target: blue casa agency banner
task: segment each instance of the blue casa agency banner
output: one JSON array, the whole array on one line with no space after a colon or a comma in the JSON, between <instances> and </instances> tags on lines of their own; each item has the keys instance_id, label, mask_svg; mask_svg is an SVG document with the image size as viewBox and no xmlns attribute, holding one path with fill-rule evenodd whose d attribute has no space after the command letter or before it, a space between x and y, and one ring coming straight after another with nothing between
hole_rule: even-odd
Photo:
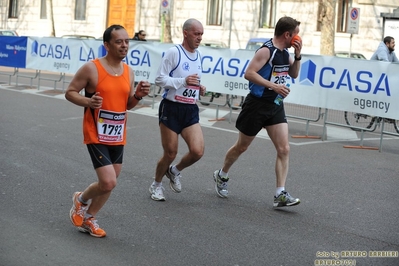
<instances>
[{"instance_id":1,"label":"blue casa agency banner","mask_svg":"<svg viewBox=\"0 0 399 266\"><path fill-rule=\"evenodd\" d=\"M395 119L399 119L399 92L398 88L399 80L399 64L380 61L340 58L329 56L303 55L301 62L301 67L298 79L290 79L291 87L291 92L285 100L287 102L304 105L344 111L350 111L369 115Z\"/></svg>"},{"instance_id":2,"label":"blue casa agency banner","mask_svg":"<svg viewBox=\"0 0 399 266\"><path fill-rule=\"evenodd\" d=\"M13 67L20 68L26 68L26 61L27 41L27 37L7 36L0 36L0 65L3 66Z\"/></svg>"},{"instance_id":3,"label":"blue casa agency banner","mask_svg":"<svg viewBox=\"0 0 399 266\"><path fill-rule=\"evenodd\" d=\"M286 82L290 83L291 92L284 101L290 103L345 111L349 111L395 119L399 119L399 92L397 88L399 83L399 64L375 61L302 54L300 74L295 80L287 76ZM75 73L84 63L107 54L101 40L83 40L43 37L28 37L28 41L26 53L26 68L51 71L56 72ZM203 66L201 84L205 85L208 91L245 96L249 92L248 81L244 78L245 72L255 52L246 50L223 49L201 46L199 49ZM154 82L163 54L175 44L130 41L129 50L124 62L135 71L135 81L146 80ZM20 46L8 45L13 51L17 51Z\"/></svg>"},{"instance_id":4,"label":"blue casa agency banner","mask_svg":"<svg viewBox=\"0 0 399 266\"><path fill-rule=\"evenodd\" d=\"M85 40L49 37L28 37L28 46L26 64L26 68L43 70L57 72L69 73L73 74L85 63L96 58L104 56L106 51L100 40Z\"/></svg>"}]
</instances>

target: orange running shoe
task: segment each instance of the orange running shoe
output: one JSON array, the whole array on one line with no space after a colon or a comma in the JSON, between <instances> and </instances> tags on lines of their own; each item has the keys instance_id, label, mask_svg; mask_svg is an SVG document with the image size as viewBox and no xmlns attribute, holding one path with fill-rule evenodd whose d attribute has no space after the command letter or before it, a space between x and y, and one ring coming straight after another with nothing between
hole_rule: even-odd
<instances>
[{"instance_id":1,"label":"orange running shoe","mask_svg":"<svg viewBox=\"0 0 399 266\"><path fill-rule=\"evenodd\" d=\"M101 229L97 223L97 220L94 219L94 217L90 217L92 218L85 219L81 227L78 227L79 231L83 232L84 233L89 233L91 236L100 238L106 236L106 232L102 229Z\"/></svg>"},{"instance_id":2,"label":"orange running shoe","mask_svg":"<svg viewBox=\"0 0 399 266\"><path fill-rule=\"evenodd\" d=\"M78 199L78 197L83 193L81 192L75 192L73 195L72 199L73 201L73 205L70 211L70 219L73 225L79 227L77 226L82 226L84 218L84 215L87 209L87 205L82 204Z\"/></svg>"}]
</instances>

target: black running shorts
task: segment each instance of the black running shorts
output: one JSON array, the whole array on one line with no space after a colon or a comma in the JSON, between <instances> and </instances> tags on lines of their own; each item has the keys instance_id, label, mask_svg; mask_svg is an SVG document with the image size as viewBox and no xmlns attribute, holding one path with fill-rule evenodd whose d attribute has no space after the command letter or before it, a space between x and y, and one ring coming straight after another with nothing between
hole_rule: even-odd
<instances>
[{"instance_id":1,"label":"black running shorts","mask_svg":"<svg viewBox=\"0 0 399 266\"><path fill-rule=\"evenodd\" d=\"M236 123L236 127L239 131L248 136L256 136L259 131L263 128L267 126L283 123L287 123L286 117L285 115L284 104L278 105L274 103L269 103L250 94L248 94L242 106L242 109L237 119Z\"/></svg>"},{"instance_id":2,"label":"black running shorts","mask_svg":"<svg viewBox=\"0 0 399 266\"><path fill-rule=\"evenodd\" d=\"M87 144L87 146L90 156L92 160L93 166L96 169L103 166L114 164L122 164L123 159L124 147L123 145L115 145L93 144Z\"/></svg>"}]
</instances>

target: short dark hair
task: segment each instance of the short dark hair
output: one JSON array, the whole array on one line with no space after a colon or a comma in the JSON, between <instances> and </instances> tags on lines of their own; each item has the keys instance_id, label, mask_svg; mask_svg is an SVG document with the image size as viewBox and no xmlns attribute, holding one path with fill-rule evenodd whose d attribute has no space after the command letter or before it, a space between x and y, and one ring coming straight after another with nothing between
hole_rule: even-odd
<instances>
[{"instance_id":1,"label":"short dark hair","mask_svg":"<svg viewBox=\"0 0 399 266\"><path fill-rule=\"evenodd\" d=\"M113 30L126 29L123 26L119 25L115 25L117 24L109 26L104 32L103 35L103 42L107 42L109 43L111 39L111 33Z\"/></svg>"},{"instance_id":2,"label":"short dark hair","mask_svg":"<svg viewBox=\"0 0 399 266\"><path fill-rule=\"evenodd\" d=\"M286 16L280 18L276 24L275 29L274 35L276 36L280 36L284 34L284 32L288 31L291 35L293 33L296 28L296 27L300 25L300 22L290 17Z\"/></svg>"},{"instance_id":3,"label":"short dark hair","mask_svg":"<svg viewBox=\"0 0 399 266\"><path fill-rule=\"evenodd\" d=\"M387 43L391 43L392 40L394 40L394 38L390 36L386 36L384 39L384 43L387 44Z\"/></svg>"}]
</instances>

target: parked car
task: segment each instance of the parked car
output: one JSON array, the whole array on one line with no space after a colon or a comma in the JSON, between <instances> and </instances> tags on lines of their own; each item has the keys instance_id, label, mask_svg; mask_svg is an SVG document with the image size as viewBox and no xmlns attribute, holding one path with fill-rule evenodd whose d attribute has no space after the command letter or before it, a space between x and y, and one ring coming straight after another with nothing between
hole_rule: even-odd
<instances>
[{"instance_id":1,"label":"parked car","mask_svg":"<svg viewBox=\"0 0 399 266\"><path fill-rule=\"evenodd\" d=\"M340 57L349 58L349 52L343 51L337 51L339 52L335 52L335 56ZM361 59L366 59L366 58L363 54L357 53L355 53L351 52L350 55L351 55L350 58Z\"/></svg>"},{"instance_id":2,"label":"parked car","mask_svg":"<svg viewBox=\"0 0 399 266\"><path fill-rule=\"evenodd\" d=\"M65 38L78 39L97 39L93 36L85 35L65 35L61 36L61 38Z\"/></svg>"},{"instance_id":3,"label":"parked car","mask_svg":"<svg viewBox=\"0 0 399 266\"><path fill-rule=\"evenodd\" d=\"M246 46L246 49L249 50L256 50L263 45L266 41L270 39L271 38L251 38L248 42Z\"/></svg>"},{"instance_id":4,"label":"parked car","mask_svg":"<svg viewBox=\"0 0 399 266\"><path fill-rule=\"evenodd\" d=\"M216 48L227 48L227 45L222 42L218 42L204 41L206 42L201 42L202 47L203 46L206 46Z\"/></svg>"},{"instance_id":5,"label":"parked car","mask_svg":"<svg viewBox=\"0 0 399 266\"><path fill-rule=\"evenodd\" d=\"M0 30L0 36L18 36L17 32L15 30L1 29Z\"/></svg>"}]
</instances>

